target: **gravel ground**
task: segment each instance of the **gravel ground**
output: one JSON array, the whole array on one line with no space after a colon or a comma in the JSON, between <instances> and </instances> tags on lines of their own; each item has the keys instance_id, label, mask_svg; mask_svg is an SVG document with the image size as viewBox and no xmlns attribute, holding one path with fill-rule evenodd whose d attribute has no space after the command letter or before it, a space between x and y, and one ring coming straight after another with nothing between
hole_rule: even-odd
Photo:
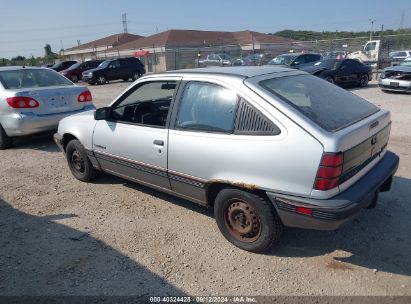
<instances>
[{"instance_id":1,"label":"gravel ground","mask_svg":"<svg viewBox=\"0 0 411 304\"><path fill-rule=\"evenodd\" d=\"M393 123L389 148L401 156L401 161L391 192L381 194L379 204L376 209L364 211L358 218L335 232L308 231L295 229L286 229L280 249L265 255L254 254L240 250L228 243L219 232L211 211L185 201L115 177L103 175L93 183L88 184L77 181L70 173L63 156L49 137L26 138L19 140L13 148L0 153L0 295L147 295L156 296L169 294L188 295L411 295L411 208L410 204L411 184L411 95L382 93L374 82L367 89L350 89L355 93L384 108L391 110ZM97 107L106 105L130 84L120 82L102 86L90 86Z\"/></svg>"}]
</instances>

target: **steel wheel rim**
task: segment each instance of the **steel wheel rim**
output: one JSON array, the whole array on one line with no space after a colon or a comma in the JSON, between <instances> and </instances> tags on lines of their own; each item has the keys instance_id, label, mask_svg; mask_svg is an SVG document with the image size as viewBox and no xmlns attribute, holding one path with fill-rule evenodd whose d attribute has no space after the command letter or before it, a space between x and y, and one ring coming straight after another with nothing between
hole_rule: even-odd
<instances>
[{"instance_id":1,"label":"steel wheel rim","mask_svg":"<svg viewBox=\"0 0 411 304\"><path fill-rule=\"evenodd\" d=\"M105 77L103 76L99 76L98 81L100 84L106 83L105 82Z\"/></svg>"},{"instance_id":2,"label":"steel wheel rim","mask_svg":"<svg viewBox=\"0 0 411 304\"><path fill-rule=\"evenodd\" d=\"M74 75L70 78L72 78L72 82L77 82L78 81L78 77L75 75Z\"/></svg>"},{"instance_id":3,"label":"steel wheel rim","mask_svg":"<svg viewBox=\"0 0 411 304\"><path fill-rule=\"evenodd\" d=\"M72 152L71 158L71 162L73 169L81 173L84 173L85 169L84 159L82 157L79 151L76 150Z\"/></svg>"},{"instance_id":4,"label":"steel wheel rim","mask_svg":"<svg viewBox=\"0 0 411 304\"><path fill-rule=\"evenodd\" d=\"M258 215L252 206L247 202L236 199L230 202L224 213L225 224L231 236L237 240L246 243L251 243L256 241L261 235L262 227L260 219Z\"/></svg>"},{"instance_id":5,"label":"steel wheel rim","mask_svg":"<svg viewBox=\"0 0 411 304\"><path fill-rule=\"evenodd\" d=\"M327 76L326 81L328 81L328 82L333 84L334 82L333 78L332 77L328 77Z\"/></svg>"}]
</instances>

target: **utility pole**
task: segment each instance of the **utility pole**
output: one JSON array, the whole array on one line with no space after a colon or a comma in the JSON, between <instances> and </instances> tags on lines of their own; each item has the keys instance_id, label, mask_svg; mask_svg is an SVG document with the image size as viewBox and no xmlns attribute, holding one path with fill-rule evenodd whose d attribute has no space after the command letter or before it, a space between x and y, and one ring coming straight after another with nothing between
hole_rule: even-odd
<instances>
[{"instance_id":1,"label":"utility pole","mask_svg":"<svg viewBox=\"0 0 411 304\"><path fill-rule=\"evenodd\" d=\"M377 21L374 19L369 19L369 20L371 24L370 36L369 40L372 40L372 36L374 25L374 23Z\"/></svg>"},{"instance_id":2,"label":"utility pole","mask_svg":"<svg viewBox=\"0 0 411 304\"><path fill-rule=\"evenodd\" d=\"M128 33L127 26L127 17L126 13L123 13L122 15L123 31L124 33Z\"/></svg>"},{"instance_id":3,"label":"utility pole","mask_svg":"<svg viewBox=\"0 0 411 304\"><path fill-rule=\"evenodd\" d=\"M405 13L405 9L403 9L402 12L400 22L400 29L403 29L404 25Z\"/></svg>"}]
</instances>

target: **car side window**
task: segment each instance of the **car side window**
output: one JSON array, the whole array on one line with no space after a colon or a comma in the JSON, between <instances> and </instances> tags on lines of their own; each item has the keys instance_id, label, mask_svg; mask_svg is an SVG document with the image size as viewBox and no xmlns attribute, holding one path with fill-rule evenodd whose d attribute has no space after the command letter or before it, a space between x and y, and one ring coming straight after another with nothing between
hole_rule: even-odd
<instances>
[{"instance_id":1,"label":"car side window","mask_svg":"<svg viewBox=\"0 0 411 304\"><path fill-rule=\"evenodd\" d=\"M119 68L120 67L120 63L117 59L116 61L114 61L111 63L109 67L113 69Z\"/></svg>"},{"instance_id":2,"label":"car side window","mask_svg":"<svg viewBox=\"0 0 411 304\"><path fill-rule=\"evenodd\" d=\"M301 55L297 57L293 63L293 65L303 64L307 62L305 57L307 56L305 55Z\"/></svg>"},{"instance_id":3,"label":"car side window","mask_svg":"<svg viewBox=\"0 0 411 304\"><path fill-rule=\"evenodd\" d=\"M213 132L234 133L234 124L239 98L233 91L214 84L197 82L191 82L186 85L181 98L176 123L176 128L181 129L193 130L209 132Z\"/></svg>"},{"instance_id":4,"label":"car side window","mask_svg":"<svg viewBox=\"0 0 411 304\"><path fill-rule=\"evenodd\" d=\"M158 126L165 127L171 102L174 95L177 83L176 81L155 81L140 84L130 90L112 107L111 114L111 119L117 121L128 123L132 123L153 126Z\"/></svg>"}]
</instances>

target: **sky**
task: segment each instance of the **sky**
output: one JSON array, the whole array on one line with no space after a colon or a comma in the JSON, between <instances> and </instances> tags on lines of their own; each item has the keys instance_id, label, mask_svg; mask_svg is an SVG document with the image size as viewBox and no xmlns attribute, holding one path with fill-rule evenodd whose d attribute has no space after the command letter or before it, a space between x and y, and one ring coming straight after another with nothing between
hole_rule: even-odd
<instances>
[{"instance_id":1,"label":"sky","mask_svg":"<svg viewBox=\"0 0 411 304\"><path fill-rule=\"evenodd\" d=\"M0 58L9 58L21 55L26 57L44 55L44 45L49 42L54 52L77 45L77 40L84 43L123 31L122 14L126 12L128 32L145 36L170 29L185 29L231 31L250 30L271 33L285 29L327 31L368 31L371 27L370 19L376 20L373 28L380 29L383 23L385 28L398 29L403 18L403 27L411 27L411 0L333 0L303 0L283 1L257 0L209 0L205 1L167 0L142 1L138 0L114 0L108 1L98 0L0 0L1 15L0 20Z\"/></svg>"}]
</instances>

